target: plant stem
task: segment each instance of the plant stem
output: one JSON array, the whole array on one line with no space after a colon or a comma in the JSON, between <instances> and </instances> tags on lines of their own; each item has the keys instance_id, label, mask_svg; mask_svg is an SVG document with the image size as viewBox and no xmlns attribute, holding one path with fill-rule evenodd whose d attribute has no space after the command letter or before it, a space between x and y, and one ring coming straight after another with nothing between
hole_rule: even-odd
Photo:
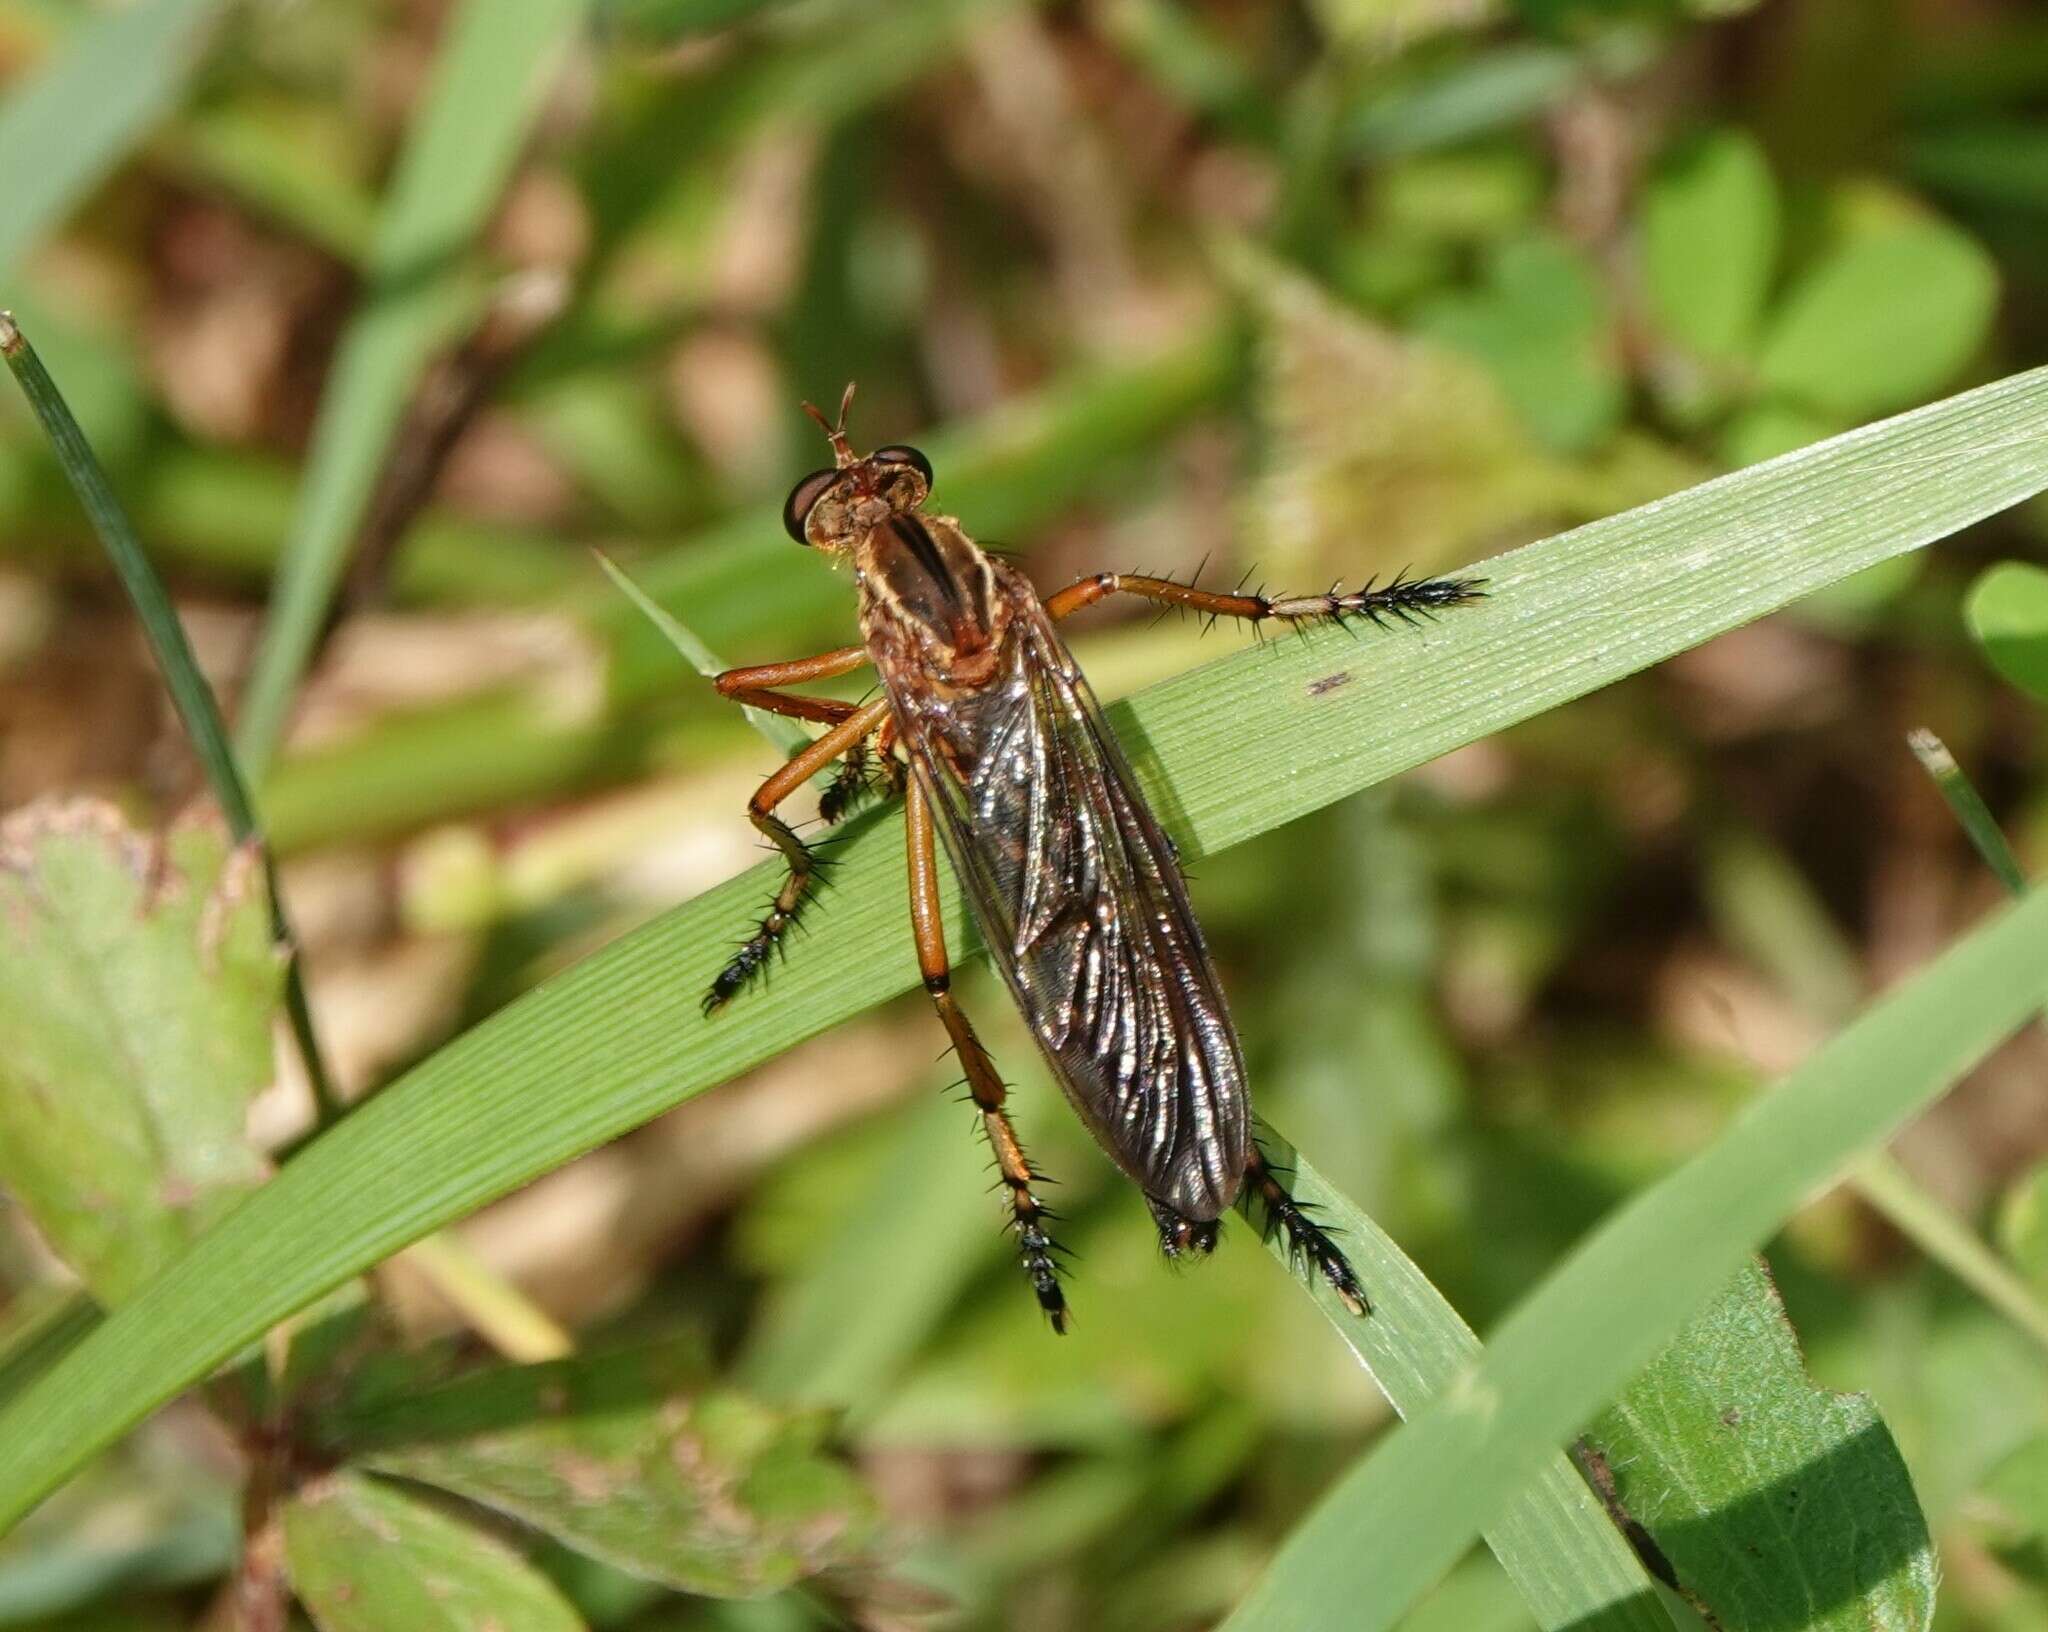
<instances>
[{"instance_id":1,"label":"plant stem","mask_svg":"<svg viewBox=\"0 0 2048 1632\"><path fill-rule=\"evenodd\" d=\"M96 457L57 386L10 312L0 312L0 348L50 441L62 469L91 520L138 615L176 709L237 843L256 845L265 874L274 936L286 949L285 1002L288 1021L311 1088L319 1124L325 1127L342 1111L321 1052L306 995L299 951L286 914L270 848L260 831L216 699L199 666L181 622Z\"/></svg>"}]
</instances>

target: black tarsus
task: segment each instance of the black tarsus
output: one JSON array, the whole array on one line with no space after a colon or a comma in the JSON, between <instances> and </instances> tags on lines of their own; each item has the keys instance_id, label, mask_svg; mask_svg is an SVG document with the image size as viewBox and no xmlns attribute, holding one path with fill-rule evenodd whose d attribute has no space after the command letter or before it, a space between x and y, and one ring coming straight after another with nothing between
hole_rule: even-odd
<instances>
[{"instance_id":1,"label":"black tarsus","mask_svg":"<svg viewBox=\"0 0 2048 1632\"><path fill-rule=\"evenodd\" d=\"M1169 1204L1147 1194L1146 1201L1159 1233L1162 1254L1172 1263L1192 1257L1206 1257L1214 1251L1220 1232L1220 1222L1216 1220L1195 1220L1182 1215Z\"/></svg>"},{"instance_id":2,"label":"black tarsus","mask_svg":"<svg viewBox=\"0 0 2048 1632\"><path fill-rule=\"evenodd\" d=\"M1326 1230L1311 1219L1312 1205L1296 1201L1256 1142L1246 1170L1248 1196L1255 1193L1266 1214L1261 1232L1269 1239L1276 1228L1285 1232L1290 1259L1314 1268L1355 1316L1371 1314L1372 1304L1350 1263Z\"/></svg>"}]
</instances>

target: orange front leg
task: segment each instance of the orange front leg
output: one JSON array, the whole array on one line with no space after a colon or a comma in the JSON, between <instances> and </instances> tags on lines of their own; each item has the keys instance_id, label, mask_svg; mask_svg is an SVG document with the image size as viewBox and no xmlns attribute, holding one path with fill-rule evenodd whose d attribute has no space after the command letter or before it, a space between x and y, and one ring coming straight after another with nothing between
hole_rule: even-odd
<instances>
[{"instance_id":1,"label":"orange front leg","mask_svg":"<svg viewBox=\"0 0 2048 1632\"><path fill-rule=\"evenodd\" d=\"M733 701L781 715L834 725L853 714L859 706L832 699L784 694L779 688L845 675L869 660L865 647L852 646L805 658L727 670L716 676L713 683L721 695Z\"/></svg>"}]
</instances>

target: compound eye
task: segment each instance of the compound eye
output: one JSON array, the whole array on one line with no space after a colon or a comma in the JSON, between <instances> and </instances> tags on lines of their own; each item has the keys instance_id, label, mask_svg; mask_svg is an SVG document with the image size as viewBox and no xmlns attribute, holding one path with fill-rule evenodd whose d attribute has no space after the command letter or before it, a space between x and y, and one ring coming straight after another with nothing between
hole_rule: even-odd
<instances>
[{"instance_id":1,"label":"compound eye","mask_svg":"<svg viewBox=\"0 0 2048 1632\"><path fill-rule=\"evenodd\" d=\"M918 471L928 492L933 484L933 469L928 459L919 449L905 445L888 445L876 450L871 458L877 462L904 465Z\"/></svg>"},{"instance_id":2,"label":"compound eye","mask_svg":"<svg viewBox=\"0 0 2048 1632\"><path fill-rule=\"evenodd\" d=\"M834 485L841 474L837 469L822 469L806 475L791 490L785 503L782 522L793 540L801 544L808 544L805 528L808 515L825 492Z\"/></svg>"}]
</instances>

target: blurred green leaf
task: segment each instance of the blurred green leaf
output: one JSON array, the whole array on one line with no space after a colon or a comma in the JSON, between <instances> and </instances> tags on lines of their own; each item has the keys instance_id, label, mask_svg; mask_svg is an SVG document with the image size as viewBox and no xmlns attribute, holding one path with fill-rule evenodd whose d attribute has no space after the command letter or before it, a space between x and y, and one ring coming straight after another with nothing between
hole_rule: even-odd
<instances>
[{"instance_id":1,"label":"blurred green leaf","mask_svg":"<svg viewBox=\"0 0 2048 1632\"><path fill-rule=\"evenodd\" d=\"M1527 232L1541 219L1549 180L1535 156L1520 146L1490 145L1483 148L1414 155L1387 163L1376 176L1372 198L1375 234L1392 233L1460 243L1485 243Z\"/></svg>"},{"instance_id":2,"label":"blurred green leaf","mask_svg":"<svg viewBox=\"0 0 2048 1632\"><path fill-rule=\"evenodd\" d=\"M547 1578L499 1540L419 1499L371 1477L343 1470L312 1481L285 1505L282 1523L288 1569L294 1591L322 1632L581 1632L583 1621Z\"/></svg>"},{"instance_id":3,"label":"blurred green leaf","mask_svg":"<svg viewBox=\"0 0 2048 1632\"><path fill-rule=\"evenodd\" d=\"M348 148L350 132L325 109L280 97L245 94L195 110L179 121L165 146L199 183L227 191L351 265L367 260L376 230L376 206L357 178L360 157Z\"/></svg>"},{"instance_id":4,"label":"blurred green leaf","mask_svg":"<svg viewBox=\"0 0 2048 1632\"><path fill-rule=\"evenodd\" d=\"M292 528L281 559L275 594L244 696L237 744L248 779L259 784L328 613L333 591L385 463L392 437L428 361L475 304L465 277L468 246L496 204L555 69L583 20L589 0L538 0L508 8L483 0L468 0L447 23L434 70L380 215L370 258L368 296L341 343L322 400Z\"/></svg>"},{"instance_id":5,"label":"blurred green leaf","mask_svg":"<svg viewBox=\"0 0 2048 1632\"><path fill-rule=\"evenodd\" d=\"M1245 520L1263 570L1277 575L1318 574L1334 559L1356 575L1416 563L1429 571L1481 538L1497 535L1557 502L1566 479L1521 423L1496 380L1475 360L1423 339L1403 336L1340 305L1312 280L1265 258L1245 254L1230 268L1250 297L1258 322L1260 408L1274 454Z\"/></svg>"},{"instance_id":6,"label":"blurred green leaf","mask_svg":"<svg viewBox=\"0 0 2048 1632\"><path fill-rule=\"evenodd\" d=\"M1216 850L1652 664L1857 570L1950 533L2048 486L2048 370L2038 370L1481 564L1490 598L1425 628L1360 638L1332 629L1241 653L1154 688L1108 711L1162 819L1191 858ZM296 1155L287 1168L0 1413L0 1523L10 1522L101 1446L287 1314L391 1251L918 980L901 920L902 832L894 813L855 818L842 852L833 909L779 979L775 1003L751 1002L709 1019L696 1009L736 928L754 916L776 870L771 862L614 942L436 1053ZM948 939L965 956L972 945L952 889L943 892ZM1955 1009L1960 1017L1998 987L1987 975ZM1247 775L1246 743L1275 774Z\"/></svg>"},{"instance_id":7,"label":"blurred green leaf","mask_svg":"<svg viewBox=\"0 0 2048 1632\"><path fill-rule=\"evenodd\" d=\"M680 44L695 36L739 24L761 14L790 4L792 0L599 0L598 17L605 25L622 29L640 45L670 46Z\"/></svg>"},{"instance_id":8,"label":"blurred green leaf","mask_svg":"<svg viewBox=\"0 0 2048 1632\"><path fill-rule=\"evenodd\" d=\"M836 1215L827 1234L804 1229L801 1263L781 1278L738 1369L742 1381L772 1398L855 1407L872 1401L928 1339L934 1327L975 1271L1003 1252L1000 1238L972 1226L988 1219L985 1175L960 1157L962 1118L950 1098L934 1093L897 1117L877 1168L863 1171L853 1204ZM891 1274L878 1278L863 1273L863 1265L891 1264Z\"/></svg>"},{"instance_id":9,"label":"blurred green leaf","mask_svg":"<svg viewBox=\"0 0 2048 1632\"><path fill-rule=\"evenodd\" d=\"M1311 8L1328 34L1346 46L1390 53L1441 33L1478 30L1498 20L1504 8L1501 0L1312 0Z\"/></svg>"},{"instance_id":10,"label":"blurred green leaf","mask_svg":"<svg viewBox=\"0 0 2048 1632\"><path fill-rule=\"evenodd\" d=\"M2036 1290L2048 1292L2048 1163L2038 1163L2010 1185L2002 1198L1997 1220L1998 1240L2005 1254Z\"/></svg>"},{"instance_id":11,"label":"blurred green leaf","mask_svg":"<svg viewBox=\"0 0 2048 1632\"><path fill-rule=\"evenodd\" d=\"M1741 468L1775 458L1839 433L1844 428L1841 419L1778 401L1766 401L1744 407L1734 415L1720 433L1720 457L1732 468Z\"/></svg>"},{"instance_id":12,"label":"blurred green leaf","mask_svg":"<svg viewBox=\"0 0 2048 1632\"><path fill-rule=\"evenodd\" d=\"M1663 159L1643 195L1641 223L1644 291L1658 325L1673 339L1712 360L1741 355L1750 346L1765 304L1779 252L1780 216L1777 188L1761 144L1746 131L1723 128L1683 144Z\"/></svg>"},{"instance_id":13,"label":"blurred green leaf","mask_svg":"<svg viewBox=\"0 0 2048 1632\"><path fill-rule=\"evenodd\" d=\"M1620 1510L1647 1532L1691 1603L1721 1626L1859 1632L1874 1626L1904 1632L1930 1624L1935 1602L1935 1560L1924 1517L1899 1450L1868 1396L1831 1394L1811 1383L1778 1293L1760 1262L1752 1261L1638 1376L1587 1432Z\"/></svg>"},{"instance_id":14,"label":"blurred green leaf","mask_svg":"<svg viewBox=\"0 0 2048 1632\"><path fill-rule=\"evenodd\" d=\"M433 1485L510 1515L615 1568L686 1592L721 1597L756 1597L858 1556L875 1534L875 1506L850 1469L822 1448L830 1420L826 1413L779 1411L728 1389L708 1388L700 1343L691 1341L519 1367L497 1368L394 1401L333 1425L338 1449L364 1467Z\"/></svg>"},{"instance_id":15,"label":"blurred green leaf","mask_svg":"<svg viewBox=\"0 0 2048 1632\"><path fill-rule=\"evenodd\" d=\"M1856 418L1905 406L1946 385L1983 344L1996 305L1999 272L1989 256L1972 238L1936 219L1898 219L1851 234L1794 282L1770 321L1756 364L1762 384L1812 408Z\"/></svg>"},{"instance_id":16,"label":"blurred green leaf","mask_svg":"<svg viewBox=\"0 0 2048 1632\"><path fill-rule=\"evenodd\" d=\"M241 1544L239 1495L229 1466L197 1464L171 1433L145 1431L94 1464L0 1546L0 1627L49 1632L54 1619L123 1593L192 1587L216 1578L233 1565Z\"/></svg>"},{"instance_id":17,"label":"blurred green leaf","mask_svg":"<svg viewBox=\"0 0 2048 1632\"><path fill-rule=\"evenodd\" d=\"M2039 1585L2048 1586L2048 1434L2027 1441L2005 1457L1989 1473L1966 1506L1971 1529L1993 1555L2014 1572Z\"/></svg>"},{"instance_id":18,"label":"blurred green leaf","mask_svg":"<svg viewBox=\"0 0 2048 1632\"><path fill-rule=\"evenodd\" d=\"M1879 1143L2032 1014L2048 993L2048 898L2031 896L1987 921L1873 1006L1767 1093L1706 1150L1623 1205L1576 1248L1491 1336L1483 1358L1414 1419L1359 1461L1292 1536L1229 1626L1235 1632L1321 1627L1340 1604L1361 1632L1387 1628L1444 1571L1562 1441L1573 1435L1673 1338L1746 1256L1853 1157Z\"/></svg>"},{"instance_id":19,"label":"blurred green leaf","mask_svg":"<svg viewBox=\"0 0 2048 1632\"><path fill-rule=\"evenodd\" d=\"M0 278L12 280L25 253L62 222L87 192L102 181L179 98L199 60L225 0L143 0L139 3L107 10L80 23L51 58L10 89L0 108L0 173L9 177L6 210L0 213Z\"/></svg>"},{"instance_id":20,"label":"blurred green leaf","mask_svg":"<svg viewBox=\"0 0 2048 1632\"><path fill-rule=\"evenodd\" d=\"M1965 617L1974 636L1991 665L2010 682L2040 701L2048 701L2048 570L2025 562L2007 561L1986 569L1972 585L1965 603Z\"/></svg>"},{"instance_id":21,"label":"blurred green leaf","mask_svg":"<svg viewBox=\"0 0 2048 1632\"><path fill-rule=\"evenodd\" d=\"M185 824L159 842L129 829L110 805L81 802L29 807L0 826L0 1174L53 1246L105 1304L124 1299L268 1174L268 1164L248 1142L245 1126L250 1100L273 1079L271 1026L278 1007L283 969L273 945L260 863L210 823Z\"/></svg>"},{"instance_id":22,"label":"blurred green leaf","mask_svg":"<svg viewBox=\"0 0 2048 1632\"><path fill-rule=\"evenodd\" d=\"M2048 210L2048 122L2037 120L1998 119L1970 122L1912 134L1905 140L1904 157L1908 172L1926 186L1979 206L2036 212Z\"/></svg>"},{"instance_id":23,"label":"blurred green leaf","mask_svg":"<svg viewBox=\"0 0 2048 1632\"><path fill-rule=\"evenodd\" d=\"M1418 309L1415 326L1424 335L1478 358L1493 372L1525 422L1546 446L1566 453L1586 451L1610 435L1619 424L1626 402L1612 317L1602 281L1583 253L1553 234L1534 234L1501 245L1488 256L1483 284L1472 293L1444 296Z\"/></svg>"}]
</instances>

